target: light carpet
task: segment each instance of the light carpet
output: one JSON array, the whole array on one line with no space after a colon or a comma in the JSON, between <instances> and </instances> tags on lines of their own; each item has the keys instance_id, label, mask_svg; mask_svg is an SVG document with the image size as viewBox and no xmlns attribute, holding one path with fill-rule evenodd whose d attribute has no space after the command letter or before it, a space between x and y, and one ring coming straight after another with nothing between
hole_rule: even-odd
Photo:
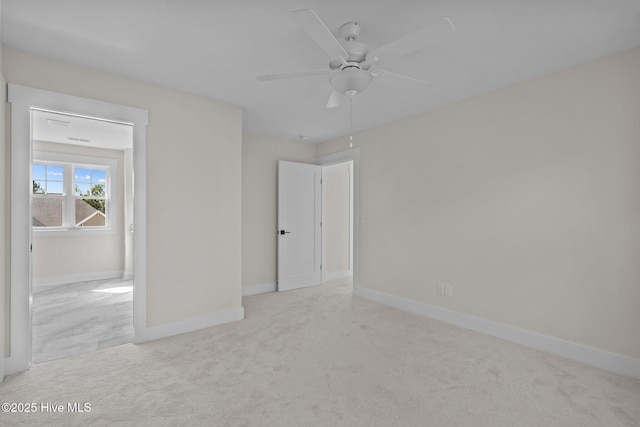
<instances>
[{"instance_id":1,"label":"light carpet","mask_svg":"<svg viewBox=\"0 0 640 427\"><path fill-rule=\"evenodd\" d=\"M337 281L321 286L293 291L252 296L244 299L245 320L140 345L129 344L36 365L26 372L6 378L0 386L0 401L64 404L64 413L0 413L0 425L211 426L640 426L640 381L625 377L491 337L391 308L352 295L349 282ZM90 403L90 412L67 413L68 402Z\"/></svg>"}]
</instances>

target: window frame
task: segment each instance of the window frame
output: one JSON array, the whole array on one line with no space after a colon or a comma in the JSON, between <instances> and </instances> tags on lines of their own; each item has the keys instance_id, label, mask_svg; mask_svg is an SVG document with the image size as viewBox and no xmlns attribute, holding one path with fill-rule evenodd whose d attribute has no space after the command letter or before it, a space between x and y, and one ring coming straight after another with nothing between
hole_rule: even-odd
<instances>
[{"instance_id":1,"label":"window frame","mask_svg":"<svg viewBox=\"0 0 640 427\"><path fill-rule=\"evenodd\" d=\"M118 163L116 159L39 151L33 151L30 174L33 174L33 164L63 166L64 174L63 186L64 190L63 199L62 226L58 227L37 227L32 225L33 232L41 236L59 236L103 234L115 234L117 226L118 199L116 192L116 174ZM75 204L77 199L90 198L75 195L75 170L79 168L98 170L104 170L106 179L105 188L105 195L106 205L105 210L106 226L77 226L75 220ZM31 199L42 196L34 193L31 188ZM33 175L30 181L33 182Z\"/></svg>"}]
</instances>

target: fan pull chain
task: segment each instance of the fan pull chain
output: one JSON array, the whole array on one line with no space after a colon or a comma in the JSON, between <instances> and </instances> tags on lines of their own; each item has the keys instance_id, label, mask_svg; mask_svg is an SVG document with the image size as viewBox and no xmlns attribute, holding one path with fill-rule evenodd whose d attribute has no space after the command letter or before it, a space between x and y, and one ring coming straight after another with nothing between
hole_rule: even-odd
<instances>
[{"instance_id":1,"label":"fan pull chain","mask_svg":"<svg viewBox=\"0 0 640 427\"><path fill-rule=\"evenodd\" d=\"M353 146L353 95L351 95L350 97L349 95L350 101L350 130L349 143L349 147L352 148Z\"/></svg>"}]
</instances>

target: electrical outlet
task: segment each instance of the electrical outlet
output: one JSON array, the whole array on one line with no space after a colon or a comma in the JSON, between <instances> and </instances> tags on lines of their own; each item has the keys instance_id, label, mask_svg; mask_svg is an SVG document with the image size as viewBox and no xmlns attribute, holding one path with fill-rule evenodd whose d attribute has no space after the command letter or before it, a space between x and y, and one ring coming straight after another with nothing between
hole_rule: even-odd
<instances>
[{"instance_id":1,"label":"electrical outlet","mask_svg":"<svg viewBox=\"0 0 640 427\"><path fill-rule=\"evenodd\" d=\"M450 284L445 284L444 287L444 295L448 297L452 297L453 295L453 286Z\"/></svg>"},{"instance_id":2,"label":"electrical outlet","mask_svg":"<svg viewBox=\"0 0 640 427\"><path fill-rule=\"evenodd\" d=\"M445 293L445 287L444 283L438 282L437 283L436 291L438 295L444 295Z\"/></svg>"}]
</instances>

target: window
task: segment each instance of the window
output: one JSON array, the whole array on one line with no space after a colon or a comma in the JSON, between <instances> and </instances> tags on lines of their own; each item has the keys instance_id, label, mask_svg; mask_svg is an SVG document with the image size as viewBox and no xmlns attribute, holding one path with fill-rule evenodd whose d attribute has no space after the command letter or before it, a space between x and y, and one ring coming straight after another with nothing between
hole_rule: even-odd
<instances>
[{"instance_id":1,"label":"window","mask_svg":"<svg viewBox=\"0 0 640 427\"><path fill-rule=\"evenodd\" d=\"M32 206L34 227L61 227L63 223L64 199L64 167L60 165L56 165L34 164L32 172L33 182L33 199Z\"/></svg>"},{"instance_id":2,"label":"window","mask_svg":"<svg viewBox=\"0 0 640 427\"><path fill-rule=\"evenodd\" d=\"M74 178L75 208L75 225L78 227L94 226L106 227L106 206L107 202L106 189L106 181L107 171L103 169L89 169L76 167L73 174Z\"/></svg>"},{"instance_id":3,"label":"window","mask_svg":"<svg viewBox=\"0 0 640 427\"><path fill-rule=\"evenodd\" d=\"M33 184L32 195L32 223L35 230L63 231L88 229L99 230L110 230L113 222L110 216L112 196L110 185L112 172L115 168L115 161L106 159L79 158L79 156L66 156L79 160L88 161L81 163L59 161L63 156L44 153L34 154L34 161L32 167L32 180ZM90 164L90 159L102 164Z\"/></svg>"}]
</instances>

